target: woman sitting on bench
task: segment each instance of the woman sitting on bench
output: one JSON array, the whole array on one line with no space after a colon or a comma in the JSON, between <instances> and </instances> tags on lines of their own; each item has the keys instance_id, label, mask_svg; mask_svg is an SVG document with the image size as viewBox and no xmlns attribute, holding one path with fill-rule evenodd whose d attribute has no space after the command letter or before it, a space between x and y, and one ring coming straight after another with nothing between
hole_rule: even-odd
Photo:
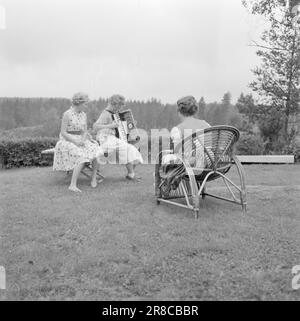
<instances>
[{"instance_id":1,"label":"woman sitting on bench","mask_svg":"<svg viewBox=\"0 0 300 321\"><path fill-rule=\"evenodd\" d=\"M81 192L81 190L77 188L77 180L85 162L92 162L93 171L92 176L91 185L94 189L97 185L97 177L98 163L96 159L103 152L97 142L93 141L87 130L87 117L85 112L87 108L89 99L87 95L83 93L76 93L72 99L72 105L63 115L59 140L55 147L53 170L64 171L68 171L73 170L72 178L70 183L69 190L76 192Z\"/></svg>"},{"instance_id":2,"label":"woman sitting on bench","mask_svg":"<svg viewBox=\"0 0 300 321\"><path fill-rule=\"evenodd\" d=\"M114 153L118 150L119 158L119 164L123 164L127 167L127 172L126 179L135 181L139 179L136 175L134 171L137 164L142 164L143 162L142 156L136 147L118 138L118 124L114 119L113 115L119 112L125 105L125 98L120 95L114 95L109 98L108 106L104 109L99 118L93 126L94 130L98 132L96 137L102 149L108 153L108 160L113 163L115 161L114 157ZM101 156L98 161L101 163Z\"/></svg>"}]
</instances>

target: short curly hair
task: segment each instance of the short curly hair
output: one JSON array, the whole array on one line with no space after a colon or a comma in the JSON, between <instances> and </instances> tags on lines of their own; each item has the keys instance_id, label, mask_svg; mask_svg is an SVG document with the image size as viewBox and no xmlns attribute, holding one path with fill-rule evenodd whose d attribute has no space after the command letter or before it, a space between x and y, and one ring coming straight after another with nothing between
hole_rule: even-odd
<instances>
[{"instance_id":1,"label":"short curly hair","mask_svg":"<svg viewBox=\"0 0 300 321\"><path fill-rule=\"evenodd\" d=\"M116 94L112 96L109 99L109 103L113 106L124 106L125 104L125 97L121 95Z\"/></svg>"},{"instance_id":2,"label":"short curly hair","mask_svg":"<svg viewBox=\"0 0 300 321\"><path fill-rule=\"evenodd\" d=\"M188 116L192 116L196 114L198 110L198 105L196 99L192 96L187 96L180 98L177 102L178 109L177 109L179 113L186 117Z\"/></svg>"},{"instance_id":3,"label":"short curly hair","mask_svg":"<svg viewBox=\"0 0 300 321\"><path fill-rule=\"evenodd\" d=\"M72 104L76 106L77 106L86 102L89 102L89 99L87 94L82 92L79 92L74 94L71 100L72 100Z\"/></svg>"}]
</instances>

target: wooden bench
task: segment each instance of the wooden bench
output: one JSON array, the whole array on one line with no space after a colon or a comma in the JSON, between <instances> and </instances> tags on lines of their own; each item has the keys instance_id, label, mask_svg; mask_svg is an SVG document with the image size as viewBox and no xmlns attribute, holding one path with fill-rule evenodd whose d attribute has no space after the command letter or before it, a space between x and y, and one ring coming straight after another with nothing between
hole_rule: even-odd
<instances>
[{"instance_id":1,"label":"wooden bench","mask_svg":"<svg viewBox=\"0 0 300 321\"><path fill-rule=\"evenodd\" d=\"M48 160L53 161L54 157L55 148L50 148L52 149L43 150L41 153L42 157L47 159ZM81 173L85 176L89 178L91 178L91 176L92 168L91 163L87 162L88 163L85 163L83 168L81 171ZM97 173L98 181L102 181L105 177L98 169ZM71 171L67 171L68 175Z\"/></svg>"}]
</instances>

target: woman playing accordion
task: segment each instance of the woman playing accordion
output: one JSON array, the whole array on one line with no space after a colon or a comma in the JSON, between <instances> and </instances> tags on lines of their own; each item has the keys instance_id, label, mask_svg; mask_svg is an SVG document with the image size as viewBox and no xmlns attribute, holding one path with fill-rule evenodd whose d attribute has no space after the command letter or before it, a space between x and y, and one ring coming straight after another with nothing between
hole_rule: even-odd
<instances>
[{"instance_id":1,"label":"woman playing accordion","mask_svg":"<svg viewBox=\"0 0 300 321\"><path fill-rule=\"evenodd\" d=\"M137 164L144 163L141 155L137 148L124 140L119 139L117 130L119 125L114 119L113 115L119 112L125 105L125 98L120 95L114 95L110 97L108 105L101 114L99 118L96 122L93 127L98 132L96 138L104 152L108 154L108 159L112 164L114 161L114 155L117 150L119 154L119 164L124 164L126 167L128 172L127 173L126 178L132 180L136 178L135 174L134 169ZM100 163L103 156L100 156L98 160Z\"/></svg>"}]
</instances>

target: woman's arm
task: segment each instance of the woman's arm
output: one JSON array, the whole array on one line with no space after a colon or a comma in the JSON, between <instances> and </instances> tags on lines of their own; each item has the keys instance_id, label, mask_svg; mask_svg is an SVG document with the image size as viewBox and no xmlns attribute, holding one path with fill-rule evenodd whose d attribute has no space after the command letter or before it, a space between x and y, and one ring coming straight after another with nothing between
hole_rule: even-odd
<instances>
[{"instance_id":1,"label":"woman's arm","mask_svg":"<svg viewBox=\"0 0 300 321\"><path fill-rule=\"evenodd\" d=\"M76 139L73 135L67 133L67 128L69 120L69 115L66 113L65 112L62 119L61 128L61 134L66 140L71 142L78 146L81 146L82 144L81 140L80 139Z\"/></svg>"},{"instance_id":2,"label":"woman's arm","mask_svg":"<svg viewBox=\"0 0 300 321\"><path fill-rule=\"evenodd\" d=\"M110 115L106 115L105 112L102 112L98 119L93 126L93 129L97 131L103 129L113 129L118 127L118 125L114 120L113 122Z\"/></svg>"},{"instance_id":3,"label":"woman's arm","mask_svg":"<svg viewBox=\"0 0 300 321\"><path fill-rule=\"evenodd\" d=\"M99 131L97 130L104 129L111 129L118 128L118 124L115 122L110 123L112 124L102 124L96 123L93 125L93 129Z\"/></svg>"},{"instance_id":4,"label":"woman's arm","mask_svg":"<svg viewBox=\"0 0 300 321\"><path fill-rule=\"evenodd\" d=\"M92 138L89 132L88 133L87 122L87 116L85 113L84 116L85 114L84 119L85 117L84 129L82 137L83 137L83 140L87 140L85 139L91 140Z\"/></svg>"},{"instance_id":5,"label":"woman's arm","mask_svg":"<svg viewBox=\"0 0 300 321\"><path fill-rule=\"evenodd\" d=\"M87 118L85 124L84 129L83 140L88 140L92 142L97 143L97 141L93 139L92 134L88 131L87 124Z\"/></svg>"},{"instance_id":6,"label":"woman's arm","mask_svg":"<svg viewBox=\"0 0 300 321\"><path fill-rule=\"evenodd\" d=\"M171 131L171 135L170 135L172 140L174 144L174 146L175 146L181 142L182 140L181 132L178 127L173 127L173 129Z\"/></svg>"}]
</instances>

